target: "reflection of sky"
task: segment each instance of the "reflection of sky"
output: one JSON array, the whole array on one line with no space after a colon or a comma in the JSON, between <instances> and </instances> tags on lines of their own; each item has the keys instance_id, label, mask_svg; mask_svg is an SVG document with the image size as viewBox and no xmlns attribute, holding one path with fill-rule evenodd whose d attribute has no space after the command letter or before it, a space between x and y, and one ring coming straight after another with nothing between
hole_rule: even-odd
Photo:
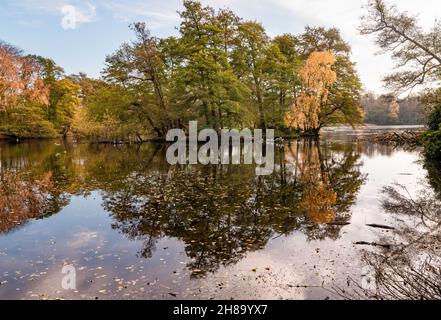
<instances>
[{"instance_id":1,"label":"reflection of sky","mask_svg":"<svg viewBox=\"0 0 441 320\"><path fill-rule=\"evenodd\" d=\"M61 271L63 264L72 264L77 268L78 276L78 286L87 292L97 292L103 288L108 281L113 282L112 278L121 278L123 274L136 274L137 270L153 271L150 280L152 282L165 271L170 271L163 267L163 261L174 261L173 265L179 265L179 259L186 261L182 253L182 245L171 239L163 239L157 243L158 250L152 259L146 261L137 258L136 254L142 247L142 241L130 241L123 235L111 228L112 221L107 213L101 207L101 197L98 192L94 192L87 198L73 197L69 205L59 213L47 219L32 221L16 231L0 237L0 282L7 281L7 285L0 286L0 299L17 295L21 297L29 291L47 293L57 297L61 296L64 292L57 294L60 289L62 276ZM98 288L92 281L97 277ZM167 247L167 251L160 248ZM8 276L3 275L6 271ZM103 275L107 277L98 278Z\"/></svg>"},{"instance_id":2,"label":"reflection of sky","mask_svg":"<svg viewBox=\"0 0 441 320\"><path fill-rule=\"evenodd\" d=\"M308 241L302 230L295 231L289 236L276 237L268 242L263 250L249 252L236 264L221 268L213 274L208 274L205 279L191 280L186 266L189 261L185 253L185 244L178 239L164 238L158 240L152 258L146 259L138 257L143 245L143 240L130 240L118 230L112 229L112 219L102 207L102 194L94 191L89 197L72 197L70 204L59 213L43 220L33 220L18 229L0 237L0 282L8 281L0 286L0 298L27 297L44 293L54 297L93 298L97 295L101 298L170 298L169 293L177 293L179 298L282 298L326 298L330 293L318 287L323 284L328 288L337 283L344 283L348 274L356 277L361 273L360 250L353 245L353 241L376 241L385 231L368 229L364 224L369 223L392 225L393 219L384 213L379 205L379 191L384 186L396 182L404 184L412 193L425 173L418 162L419 152L390 151L390 156L380 152L378 148L372 147L368 155L363 153L361 170L368 178L362 187L352 211L351 224L343 228L337 240ZM60 291L63 263L76 265L78 274L78 293ZM301 286L314 286L307 289Z\"/></svg>"},{"instance_id":3,"label":"reflection of sky","mask_svg":"<svg viewBox=\"0 0 441 320\"><path fill-rule=\"evenodd\" d=\"M361 188L356 205L353 208L352 222L356 225L361 226L353 234L354 240L359 241L359 233L365 224L379 224L388 225L393 224L391 216L384 213L380 205L381 197L381 189L394 183L399 183L404 185L408 188L410 192L414 192L419 183L425 176L425 172L419 163L420 157L418 152L395 151L391 156L377 154L366 156L365 154L362 158L363 165L361 170L368 175L366 183ZM375 241L375 234L371 234L369 241Z\"/></svg>"}]
</instances>

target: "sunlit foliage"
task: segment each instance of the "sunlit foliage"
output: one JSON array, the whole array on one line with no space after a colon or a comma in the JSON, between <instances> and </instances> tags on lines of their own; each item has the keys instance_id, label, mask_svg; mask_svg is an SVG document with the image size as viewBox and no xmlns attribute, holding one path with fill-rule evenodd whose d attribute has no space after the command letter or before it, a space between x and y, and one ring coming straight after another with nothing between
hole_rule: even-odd
<instances>
[{"instance_id":1,"label":"sunlit foliage","mask_svg":"<svg viewBox=\"0 0 441 320\"><path fill-rule=\"evenodd\" d=\"M329 88L336 80L336 74L332 67L336 62L334 55L330 52L312 52L300 72L302 83L302 91L291 111L287 113L285 120L287 126L303 130L301 131L312 132L319 130L320 126L320 114L322 110L322 106L327 103L329 95Z\"/></svg>"}]
</instances>

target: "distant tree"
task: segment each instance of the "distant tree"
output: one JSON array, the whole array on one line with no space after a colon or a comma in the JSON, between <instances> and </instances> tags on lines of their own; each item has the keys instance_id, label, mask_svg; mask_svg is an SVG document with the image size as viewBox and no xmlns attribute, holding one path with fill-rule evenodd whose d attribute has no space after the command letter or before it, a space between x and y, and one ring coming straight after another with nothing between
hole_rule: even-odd
<instances>
[{"instance_id":1,"label":"distant tree","mask_svg":"<svg viewBox=\"0 0 441 320\"><path fill-rule=\"evenodd\" d=\"M400 105L397 101L396 99L393 99L389 105L389 117L396 119L399 117L400 111Z\"/></svg>"},{"instance_id":2,"label":"distant tree","mask_svg":"<svg viewBox=\"0 0 441 320\"><path fill-rule=\"evenodd\" d=\"M421 125L426 123L426 117L423 111L422 104L418 96L412 96L399 99L394 95L390 94L377 96L372 93L367 93L362 96L361 103L365 113L365 121L370 124L385 125Z\"/></svg>"}]
</instances>

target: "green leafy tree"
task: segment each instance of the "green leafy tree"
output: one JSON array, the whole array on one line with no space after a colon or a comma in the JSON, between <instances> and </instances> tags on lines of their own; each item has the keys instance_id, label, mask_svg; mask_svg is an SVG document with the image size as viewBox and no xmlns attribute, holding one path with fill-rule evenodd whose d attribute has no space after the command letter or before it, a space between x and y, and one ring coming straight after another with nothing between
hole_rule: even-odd
<instances>
[{"instance_id":1,"label":"green leafy tree","mask_svg":"<svg viewBox=\"0 0 441 320\"><path fill-rule=\"evenodd\" d=\"M285 35L275 37L271 42L269 48L267 49L264 67L264 72L266 77L267 87L265 91L265 109L266 119L268 123L268 127L274 128L280 131L285 131L284 122L284 114L288 111L290 106L295 102L301 84L299 74L299 70L303 63L302 59L297 50L297 39L294 35L284 34Z\"/></svg>"},{"instance_id":2,"label":"green leafy tree","mask_svg":"<svg viewBox=\"0 0 441 320\"><path fill-rule=\"evenodd\" d=\"M49 103L43 107L43 115L45 120L49 121L57 132L66 135L70 130L74 115L81 102L80 97L80 86L76 84L68 78L65 78L64 70L60 67L51 59L38 56L31 56L41 67L41 75L44 82L49 89Z\"/></svg>"},{"instance_id":3,"label":"green leafy tree","mask_svg":"<svg viewBox=\"0 0 441 320\"><path fill-rule=\"evenodd\" d=\"M264 96L266 88L265 75L265 64L267 57L267 51L270 40L265 31L262 25L256 22L248 21L242 22L239 26L239 33L236 39L236 45L232 57L232 63L235 74L241 81L247 85L251 93L250 99L256 110L258 115L257 125L264 130L267 127L265 113L265 105Z\"/></svg>"},{"instance_id":4,"label":"green leafy tree","mask_svg":"<svg viewBox=\"0 0 441 320\"><path fill-rule=\"evenodd\" d=\"M159 40L152 36L144 23L135 23L132 27L137 39L131 44L123 44L117 52L107 57L106 62L107 66L104 72L105 79L112 83L121 85L123 87L136 92L132 104L134 108L140 111L139 118L150 125L152 130L160 137L165 136L168 129L172 126L169 105L168 86L170 82L165 71L165 63L161 54L158 48Z\"/></svg>"},{"instance_id":5,"label":"green leafy tree","mask_svg":"<svg viewBox=\"0 0 441 320\"><path fill-rule=\"evenodd\" d=\"M211 7L203 7L199 2L191 1L184 1L184 11L180 13L182 21L180 27L180 38L178 51L181 58L181 66L177 71L175 81L176 87L175 94L179 97L178 110L186 110L190 108L189 116L193 118L203 117L207 126L217 129L227 126L240 126L246 119L247 113L243 103L247 88L238 80L229 63L229 53L234 37L237 18L228 11L220 11L218 15Z\"/></svg>"}]
</instances>

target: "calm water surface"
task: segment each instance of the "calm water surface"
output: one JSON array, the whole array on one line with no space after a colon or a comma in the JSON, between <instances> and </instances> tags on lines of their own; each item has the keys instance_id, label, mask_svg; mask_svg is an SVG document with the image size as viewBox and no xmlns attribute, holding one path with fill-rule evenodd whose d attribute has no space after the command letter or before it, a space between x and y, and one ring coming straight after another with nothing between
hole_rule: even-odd
<instances>
[{"instance_id":1,"label":"calm water surface","mask_svg":"<svg viewBox=\"0 0 441 320\"><path fill-rule=\"evenodd\" d=\"M345 286L349 277L362 282L365 272L364 251L382 249L354 244L360 240L373 243L396 238L392 231L369 227L365 224L395 225L400 218L386 213L380 204L382 187L396 183L404 184L411 193L426 179L427 173L421 160L420 150L411 151L357 141L353 138L361 131L332 130L325 133L319 142L304 140L294 141L278 148L274 175L256 178L254 166L169 166L165 159L165 147L158 144L135 146L97 145L50 141L15 144L0 143L0 299L79 299L316 299L337 298L333 289ZM62 268L65 264L74 265L77 271L77 291L66 291L61 288Z\"/></svg>"}]
</instances>

